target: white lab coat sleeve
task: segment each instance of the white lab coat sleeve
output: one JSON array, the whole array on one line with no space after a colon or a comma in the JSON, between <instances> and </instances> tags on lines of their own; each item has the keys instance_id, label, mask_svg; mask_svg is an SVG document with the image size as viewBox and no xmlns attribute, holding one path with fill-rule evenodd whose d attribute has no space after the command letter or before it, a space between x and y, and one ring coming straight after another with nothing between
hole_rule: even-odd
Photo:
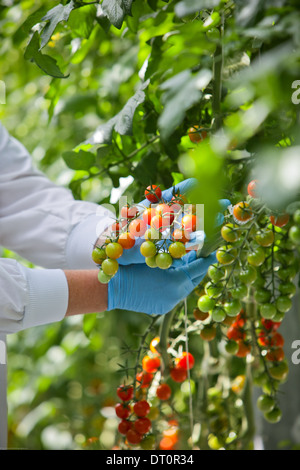
<instances>
[{"instance_id":1,"label":"white lab coat sleeve","mask_svg":"<svg viewBox=\"0 0 300 470\"><path fill-rule=\"evenodd\" d=\"M93 246L97 238L113 221L114 215L112 211L106 207L85 201L75 201L70 191L53 183L43 174L34 168L30 157L24 146L8 134L5 128L0 124L0 244L13 251L37 265L48 268L75 269L90 269L94 267L91 257Z\"/></svg>"},{"instance_id":2,"label":"white lab coat sleeve","mask_svg":"<svg viewBox=\"0 0 300 470\"><path fill-rule=\"evenodd\" d=\"M114 213L102 206L85 201L75 201L70 191L53 183L42 173L33 167L30 156L22 144L12 137L0 123L0 245L12 250L42 269L28 269L15 261L0 258L0 332L13 332L36 325L51 323L62 319L66 313L68 301L68 285L63 271L69 269L95 269L96 267L91 258L92 250L97 238L114 220Z\"/></svg>"},{"instance_id":3,"label":"white lab coat sleeve","mask_svg":"<svg viewBox=\"0 0 300 470\"><path fill-rule=\"evenodd\" d=\"M0 258L0 330L2 333L9 334L32 327L60 321L64 318L68 304L68 285L66 277L62 269L33 269L25 268L15 260Z\"/></svg>"}]
</instances>

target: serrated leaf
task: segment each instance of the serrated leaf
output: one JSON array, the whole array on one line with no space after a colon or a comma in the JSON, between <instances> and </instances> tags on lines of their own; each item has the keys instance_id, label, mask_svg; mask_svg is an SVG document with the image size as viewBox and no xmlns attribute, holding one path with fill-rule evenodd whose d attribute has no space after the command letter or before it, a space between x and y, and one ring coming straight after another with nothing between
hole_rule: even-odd
<instances>
[{"instance_id":1,"label":"serrated leaf","mask_svg":"<svg viewBox=\"0 0 300 470\"><path fill-rule=\"evenodd\" d=\"M87 171L94 165L95 161L95 155L90 152L88 152L81 150L78 152L73 152L71 151L63 153L63 155L62 156L65 162L68 167L74 170L83 170Z\"/></svg>"},{"instance_id":2,"label":"serrated leaf","mask_svg":"<svg viewBox=\"0 0 300 470\"><path fill-rule=\"evenodd\" d=\"M39 39L38 34L39 33L35 32L30 41L25 51L24 56L25 60L30 60L36 63L37 66L43 70L46 74L55 78L66 78L70 75L64 75L61 71L57 64L56 60L48 55L45 55L40 52L39 43Z\"/></svg>"},{"instance_id":3,"label":"serrated leaf","mask_svg":"<svg viewBox=\"0 0 300 470\"><path fill-rule=\"evenodd\" d=\"M46 46L54 32L58 24L63 21L68 21L70 14L76 7L76 3L72 0L66 5L60 4L50 10L41 20L47 22L47 23L42 32L41 37L41 49Z\"/></svg>"},{"instance_id":4,"label":"serrated leaf","mask_svg":"<svg viewBox=\"0 0 300 470\"><path fill-rule=\"evenodd\" d=\"M221 0L184 0L180 2L175 6L175 11L176 15L180 18L191 14L196 12L207 8L210 9L214 8L219 5L220 1Z\"/></svg>"},{"instance_id":5,"label":"serrated leaf","mask_svg":"<svg viewBox=\"0 0 300 470\"><path fill-rule=\"evenodd\" d=\"M93 145L98 144L111 143L112 138L113 129L121 135L132 135L132 130L133 120L137 107L144 102L146 96L144 90L149 82L147 81L127 102L121 111L117 115L110 119L106 124L100 125L92 135L86 142Z\"/></svg>"},{"instance_id":6,"label":"serrated leaf","mask_svg":"<svg viewBox=\"0 0 300 470\"><path fill-rule=\"evenodd\" d=\"M162 139L164 140L168 138L182 122L188 109L200 100L202 96L202 89L206 87L212 78L212 73L209 69L204 69L195 75L193 75L190 71L186 70L178 74L162 84L160 88L165 92L162 98L164 106L164 110L159 118L158 123Z\"/></svg>"},{"instance_id":7,"label":"serrated leaf","mask_svg":"<svg viewBox=\"0 0 300 470\"><path fill-rule=\"evenodd\" d=\"M109 19L109 20L117 29L121 29L125 15L131 15L131 7L134 0L104 0L102 4L102 9Z\"/></svg>"}]
</instances>

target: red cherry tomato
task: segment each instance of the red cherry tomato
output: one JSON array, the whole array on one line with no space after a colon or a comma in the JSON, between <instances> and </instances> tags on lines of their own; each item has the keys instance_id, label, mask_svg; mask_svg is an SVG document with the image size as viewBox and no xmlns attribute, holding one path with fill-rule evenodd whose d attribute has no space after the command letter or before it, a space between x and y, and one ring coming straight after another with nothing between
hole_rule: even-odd
<instances>
[{"instance_id":1,"label":"red cherry tomato","mask_svg":"<svg viewBox=\"0 0 300 470\"><path fill-rule=\"evenodd\" d=\"M188 370L193 368L195 363L195 360L192 354L191 353L183 352L181 356L178 358L176 358L176 366L183 369Z\"/></svg>"},{"instance_id":2,"label":"red cherry tomato","mask_svg":"<svg viewBox=\"0 0 300 470\"><path fill-rule=\"evenodd\" d=\"M270 220L271 224L280 228L286 226L288 223L290 218L289 214L283 214L279 215L274 215L270 216Z\"/></svg>"},{"instance_id":3,"label":"red cherry tomato","mask_svg":"<svg viewBox=\"0 0 300 470\"><path fill-rule=\"evenodd\" d=\"M156 391L156 395L159 399L163 401L168 400L171 396L172 392L170 386L167 384L162 384L158 386Z\"/></svg>"},{"instance_id":4,"label":"red cherry tomato","mask_svg":"<svg viewBox=\"0 0 300 470\"><path fill-rule=\"evenodd\" d=\"M152 218L156 215L156 209L151 207L146 209L145 210L143 213L143 218L144 222L148 225L152 224L151 223Z\"/></svg>"},{"instance_id":5,"label":"red cherry tomato","mask_svg":"<svg viewBox=\"0 0 300 470\"><path fill-rule=\"evenodd\" d=\"M249 185L248 183L247 191L250 197L257 198L258 196L257 190L258 180L256 179L251 181L250 181Z\"/></svg>"},{"instance_id":6,"label":"red cherry tomato","mask_svg":"<svg viewBox=\"0 0 300 470\"><path fill-rule=\"evenodd\" d=\"M115 410L117 417L118 417L122 419L127 419L129 416L131 411L129 406L123 403L119 403L115 406Z\"/></svg>"},{"instance_id":7,"label":"red cherry tomato","mask_svg":"<svg viewBox=\"0 0 300 470\"><path fill-rule=\"evenodd\" d=\"M146 417L141 417L143 418L138 418L134 423L135 430L139 433L143 435L149 432L151 428L151 423L150 419Z\"/></svg>"},{"instance_id":8,"label":"red cherry tomato","mask_svg":"<svg viewBox=\"0 0 300 470\"><path fill-rule=\"evenodd\" d=\"M170 375L172 379L173 380L178 383L182 383L183 382L187 379L187 374L188 376L186 369L176 366L170 370Z\"/></svg>"},{"instance_id":9,"label":"red cherry tomato","mask_svg":"<svg viewBox=\"0 0 300 470\"><path fill-rule=\"evenodd\" d=\"M153 357L153 358L147 355L142 359L142 364L143 370L147 372L152 373L156 372L160 366L160 361L159 357Z\"/></svg>"},{"instance_id":10,"label":"red cherry tomato","mask_svg":"<svg viewBox=\"0 0 300 470\"><path fill-rule=\"evenodd\" d=\"M142 439L142 435L139 433L134 429L131 429L127 432L126 437L126 438L129 444L136 445L140 443Z\"/></svg>"},{"instance_id":11,"label":"red cherry tomato","mask_svg":"<svg viewBox=\"0 0 300 470\"><path fill-rule=\"evenodd\" d=\"M123 401L129 401L133 398L134 390L133 386L131 385L129 386L123 385L119 387L118 386L117 393L118 397Z\"/></svg>"},{"instance_id":12,"label":"red cherry tomato","mask_svg":"<svg viewBox=\"0 0 300 470\"><path fill-rule=\"evenodd\" d=\"M131 207L128 205L121 207L121 211L120 213L122 218L130 219L135 217L138 213L138 208L136 207Z\"/></svg>"},{"instance_id":13,"label":"red cherry tomato","mask_svg":"<svg viewBox=\"0 0 300 470\"><path fill-rule=\"evenodd\" d=\"M137 374L136 375L136 380L138 384L141 388L148 388L152 381L154 376L153 373L145 372L146 371L142 371Z\"/></svg>"},{"instance_id":14,"label":"red cherry tomato","mask_svg":"<svg viewBox=\"0 0 300 470\"><path fill-rule=\"evenodd\" d=\"M118 426L118 430L120 433L121 434L126 435L128 431L132 428L132 424L131 422L126 420L122 420L119 424Z\"/></svg>"},{"instance_id":15,"label":"red cherry tomato","mask_svg":"<svg viewBox=\"0 0 300 470\"><path fill-rule=\"evenodd\" d=\"M153 203L158 203L161 198L162 192L159 186L155 185L150 185L152 186L148 186L145 191L145 196L147 199L148 200Z\"/></svg>"},{"instance_id":16,"label":"red cherry tomato","mask_svg":"<svg viewBox=\"0 0 300 470\"><path fill-rule=\"evenodd\" d=\"M139 417L145 417L150 411L150 407L149 403L145 400L140 400L134 404L133 410L135 414Z\"/></svg>"}]
</instances>

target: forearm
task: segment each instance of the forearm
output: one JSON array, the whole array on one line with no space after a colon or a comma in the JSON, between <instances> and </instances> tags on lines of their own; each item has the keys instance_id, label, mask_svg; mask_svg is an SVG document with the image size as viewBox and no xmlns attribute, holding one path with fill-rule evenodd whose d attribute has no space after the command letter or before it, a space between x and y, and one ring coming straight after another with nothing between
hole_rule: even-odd
<instances>
[{"instance_id":1,"label":"forearm","mask_svg":"<svg viewBox=\"0 0 300 470\"><path fill-rule=\"evenodd\" d=\"M83 314L106 311L107 309L107 285L98 283L98 270L69 270L64 272L68 283L69 293L68 306L66 316L71 316L79 314Z\"/></svg>"}]
</instances>

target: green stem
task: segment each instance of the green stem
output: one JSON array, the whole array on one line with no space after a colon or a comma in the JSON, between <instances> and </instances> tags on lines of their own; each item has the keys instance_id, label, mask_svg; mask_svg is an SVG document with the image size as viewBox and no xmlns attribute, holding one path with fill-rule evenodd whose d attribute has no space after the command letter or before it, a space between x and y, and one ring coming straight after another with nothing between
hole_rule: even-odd
<instances>
[{"instance_id":1,"label":"green stem","mask_svg":"<svg viewBox=\"0 0 300 470\"><path fill-rule=\"evenodd\" d=\"M162 375L168 375L170 368L170 360L168 352L169 332L172 324L176 309L173 309L172 311L165 315L161 324L159 335L160 339L159 346L161 357L161 371Z\"/></svg>"},{"instance_id":2,"label":"green stem","mask_svg":"<svg viewBox=\"0 0 300 470\"><path fill-rule=\"evenodd\" d=\"M212 107L214 119L214 126L215 130L220 129L222 125L221 104L222 82L223 57L223 51L222 44L218 44L215 51L213 58L213 88Z\"/></svg>"}]
</instances>

